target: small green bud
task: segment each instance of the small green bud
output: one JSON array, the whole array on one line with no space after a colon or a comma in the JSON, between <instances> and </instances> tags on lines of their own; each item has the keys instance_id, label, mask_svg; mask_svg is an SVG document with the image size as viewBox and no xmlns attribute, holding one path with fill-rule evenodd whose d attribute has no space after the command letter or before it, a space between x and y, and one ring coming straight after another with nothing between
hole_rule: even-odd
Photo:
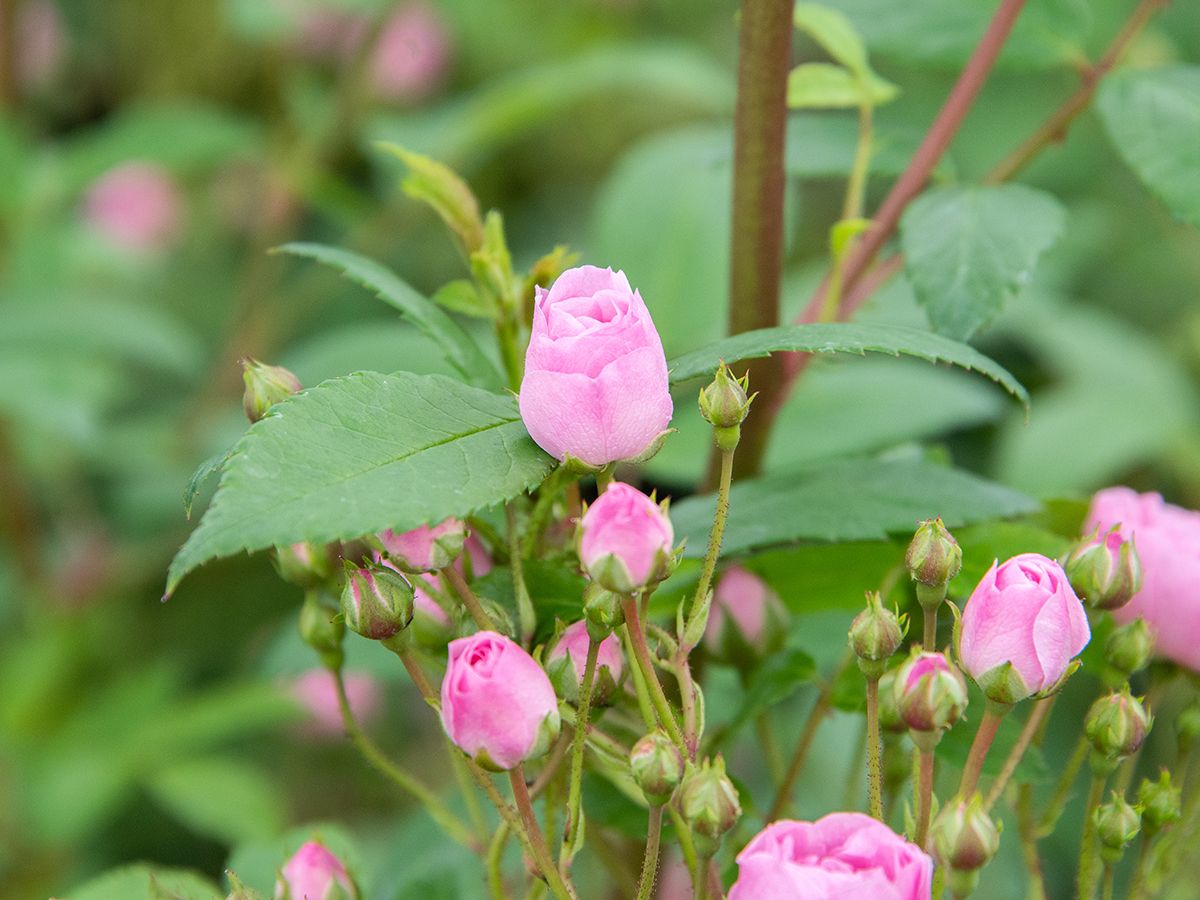
<instances>
[{"instance_id":1,"label":"small green bud","mask_svg":"<svg viewBox=\"0 0 1200 900\"><path fill-rule=\"evenodd\" d=\"M1179 739L1186 742L1194 741L1200 738L1200 698L1196 698L1182 709L1176 720L1176 728Z\"/></svg>"},{"instance_id":2,"label":"small green bud","mask_svg":"<svg viewBox=\"0 0 1200 900\"><path fill-rule=\"evenodd\" d=\"M1153 654L1154 648L1154 639L1153 634L1144 619L1138 618L1131 622L1116 628L1109 636L1105 644L1105 654L1108 661L1118 672L1127 677L1139 671L1147 666Z\"/></svg>"},{"instance_id":3,"label":"small green bud","mask_svg":"<svg viewBox=\"0 0 1200 900\"><path fill-rule=\"evenodd\" d=\"M1142 567L1133 540L1124 540L1115 528L1102 537L1098 531L1074 547L1063 562L1063 567L1074 590L1092 609L1113 610L1124 606L1141 588L1143 581Z\"/></svg>"},{"instance_id":4,"label":"small green bud","mask_svg":"<svg viewBox=\"0 0 1200 900\"><path fill-rule=\"evenodd\" d=\"M944 654L925 651L913 653L898 671L893 687L897 707L904 722L915 732L929 732L938 734L956 724L968 704L968 690L964 677Z\"/></svg>"},{"instance_id":5,"label":"small green bud","mask_svg":"<svg viewBox=\"0 0 1200 900\"><path fill-rule=\"evenodd\" d=\"M886 609L878 592L867 592L867 607L854 619L849 632L849 643L858 658L860 667L868 678L880 678L886 669L886 662L898 649L904 637L904 628L900 618L895 612Z\"/></svg>"},{"instance_id":6,"label":"small green bud","mask_svg":"<svg viewBox=\"0 0 1200 900\"><path fill-rule=\"evenodd\" d=\"M957 542L944 525L940 517L920 522L906 552L905 561L912 580L923 586L943 588L934 606L938 606L945 595L944 587L960 572L962 561L962 552Z\"/></svg>"},{"instance_id":7,"label":"small green bud","mask_svg":"<svg viewBox=\"0 0 1200 900\"><path fill-rule=\"evenodd\" d=\"M977 792L968 803L957 796L941 810L931 826L930 836L935 858L953 872L976 872L983 867L992 859L999 847L999 832L995 824L983 807L983 797Z\"/></svg>"},{"instance_id":8,"label":"small green bud","mask_svg":"<svg viewBox=\"0 0 1200 900\"><path fill-rule=\"evenodd\" d=\"M898 672L898 668L891 668L880 677L878 688L878 718L881 730L886 733L895 734L907 733L908 727L902 718L896 700L894 688Z\"/></svg>"},{"instance_id":9,"label":"small green bud","mask_svg":"<svg viewBox=\"0 0 1200 900\"><path fill-rule=\"evenodd\" d=\"M679 807L685 821L692 829L698 854L707 858L715 853L724 834L729 831L741 816L741 809L737 791L726 774L723 758L719 756L712 760L705 759L700 766L689 765L680 787Z\"/></svg>"},{"instance_id":10,"label":"small green bud","mask_svg":"<svg viewBox=\"0 0 1200 900\"><path fill-rule=\"evenodd\" d=\"M1101 856L1106 862L1113 863L1119 860L1125 848L1137 835L1141 826L1141 816L1137 809L1130 805L1121 794L1114 790L1109 801L1098 808L1094 814L1094 822L1101 847Z\"/></svg>"},{"instance_id":11,"label":"small green bud","mask_svg":"<svg viewBox=\"0 0 1200 900\"><path fill-rule=\"evenodd\" d=\"M345 584L341 597L341 608L346 627L358 634L371 640L386 640L406 628L412 620L414 609L414 592L412 586L398 573L384 567L354 567L348 564Z\"/></svg>"},{"instance_id":12,"label":"small green bud","mask_svg":"<svg viewBox=\"0 0 1200 900\"><path fill-rule=\"evenodd\" d=\"M1142 808L1142 823L1148 835L1153 835L1165 827L1178 821L1181 816L1181 788L1173 784L1169 772L1165 768L1160 771L1160 775L1157 781L1143 780L1137 794L1138 805Z\"/></svg>"},{"instance_id":13,"label":"small green bud","mask_svg":"<svg viewBox=\"0 0 1200 900\"><path fill-rule=\"evenodd\" d=\"M630 764L634 780L641 789L648 802L654 805L662 805L668 802L683 778L684 770L684 760L677 746L663 731L657 730L640 738L630 751Z\"/></svg>"},{"instance_id":14,"label":"small green bud","mask_svg":"<svg viewBox=\"0 0 1200 900\"><path fill-rule=\"evenodd\" d=\"M304 642L317 651L326 667L335 670L341 667L343 658L342 641L345 629L336 609L322 599L317 592L310 590L301 608L299 619L299 631Z\"/></svg>"},{"instance_id":15,"label":"small green bud","mask_svg":"<svg viewBox=\"0 0 1200 900\"><path fill-rule=\"evenodd\" d=\"M243 406L248 419L253 423L264 417L271 406L300 391L303 387L294 374L285 368L267 365L250 358L242 359L244 385Z\"/></svg>"},{"instance_id":16,"label":"small green bud","mask_svg":"<svg viewBox=\"0 0 1200 900\"><path fill-rule=\"evenodd\" d=\"M520 640L518 631L511 612L505 605L486 597L480 597L480 604L484 611L491 619L497 632L515 640ZM472 632L476 630L476 626L472 623L468 627L467 631ZM469 616L466 621L470 622Z\"/></svg>"},{"instance_id":17,"label":"small green bud","mask_svg":"<svg viewBox=\"0 0 1200 900\"><path fill-rule=\"evenodd\" d=\"M737 429L746 417L753 398L747 396L748 374L739 379L733 377L725 364L721 363L715 375L714 380L700 391L698 402L702 415L716 429Z\"/></svg>"},{"instance_id":18,"label":"small green bud","mask_svg":"<svg viewBox=\"0 0 1200 900\"><path fill-rule=\"evenodd\" d=\"M595 582L589 582L584 591L584 608L589 636L598 641L604 640L614 630L623 624L625 620L620 596Z\"/></svg>"},{"instance_id":19,"label":"small green bud","mask_svg":"<svg viewBox=\"0 0 1200 900\"><path fill-rule=\"evenodd\" d=\"M1152 726L1152 719L1138 699L1132 696L1127 686L1123 691L1102 696L1093 703L1085 718L1085 733L1098 757L1111 761L1123 759L1133 754L1140 748Z\"/></svg>"},{"instance_id":20,"label":"small green bud","mask_svg":"<svg viewBox=\"0 0 1200 900\"><path fill-rule=\"evenodd\" d=\"M272 558L277 572L283 580L304 588L310 588L320 586L329 580L333 573L333 565L327 545L307 542L275 547Z\"/></svg>"}]
</instances>

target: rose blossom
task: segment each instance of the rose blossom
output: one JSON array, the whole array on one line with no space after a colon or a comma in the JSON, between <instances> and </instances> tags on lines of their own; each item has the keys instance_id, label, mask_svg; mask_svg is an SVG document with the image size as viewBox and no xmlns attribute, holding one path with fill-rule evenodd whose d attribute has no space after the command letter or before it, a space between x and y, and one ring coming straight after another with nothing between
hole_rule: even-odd
<instances>
[{"instance_id":1,"label":"rose blossom","mask_svg":"<svg viewBox=\"0 0 1200 900\"><path fill-rule=\"evenodd\" d=\"M311 717L307 730L312 736L330 737L343 735L343 726L334 677L329 671L323 668L314 668L303 673L294 680L290 688L292 695L309 713ZM360 725L370 722L378 713L382 700L381 686L374 677L365 673L351 672L343 676L348 700L355 718Z\"/></svg>"},{"instance_id":2,"label":"rose blossom","mask_svg":"<svg viewBox=\"0 0 1200 900\"><path fill-rule=\"evenodd\" d=\"M769 825L755 836L738 855L739 877L728 895L729 900L927 900L931 897L933 859L886 826L865 814L832 813L813 823L782 819Z\"/></svg>"},{"instance_id":3,"label":"rose blossom","mask_svg":"<svg viewBox=\"0 0 1200 900\"><path fill-rule=\"evenodd\" d=\"M156 165L140 162L127 162L107 171L92 184L84 201L83 216L89 226L119 246L138 251L148 251L158 249L169 243L179 232L183 213L183 201L175 184L165 170Z\"/></svg>"},{"instance_id":4,"label":"rose blossom","mask_svg":"<svg viewBox=\"0 0 1200 900\"><path fill-rule=\"evenodd\" d=\"M557 660L567 657L573 666L577 683L582 685L590 639L588 633L586 620L581 620L572 624L565 629L546 658L548 666ZM597 677L602 669L607 668L614 683L619 681L623 666L623 660L619 642L615 635L611 634L600 643L597 659L596 670Z\"/></svg>"},{"instance_id":5,"label":"rose blossom","mask_svg":"<svg viewBox=\"0 0 1200 900\"><path fill-rule=\"evenodd\" d=\"M378 536L390 559L401 570L407 572L424 572L444 568L457 558L462 551L466 536L465 524L456 518L450 518L434 526L425 525L400 533L389 529Z\"/></svg>"},{"instance_id":6,"label":"rose blossom","mask_svg":"<svg viewBox=\"0 0 1200 900\"><path fill-rule=\"evenodd\" d=\"M1000 702L1012 702L1053 687L1064 676L1072 659L1087 645L1091 635L1085 611L1058 562L1035 553L1025 553L993 566L974 589L963 611L959 653L964 669L979 683L989 697ZM1011 662L1011 671L1000 668Z\"/></svg>"},{"instance_id":7,"label":"rose blossom","mask_svg":"<svg viewBox=\"0 0 1200 900\"><path fill-rule=\"evenodd\" d=\"M1093 499L1085 528L1106 530L1117 525L1120 537L1134 540L1141 564L1143 579L1141 590L1126 604L1112 613L1121 624L1143 617L1154 633L1157 653L1193 670L1200 671L1200 578L1200 513L1166 503L1158 493L1139 494L1127 487L1111 487L1098 492Z\"/></svg>"},{"instance_id":8,"label":"rose blossom","mask_svg":"<svg viewBox=\"0 0 1200 900\"><path fill-rule=\"evenodd\" d=\"M779 598L761 578L740 566L731 566L722 573L717 580L703 642L710 653L732 655L725 652L733 636L732 631L749 648L760 654L778 646L784 637L784 618Z\"/></svg>"},{"instance_id":9,"label":"rose blossom","mask_svg":"<svg viewBox=\"0 0 1200 900\"><path fill-rule=\"evenodd\" d=\"M441 686L442 720L447 734L456 745L482 765L493 770L512 769L523 761L544 753L559 730L560 720L555 692L545 671L525 650L508 638L495 632L484 631L450 642L448 667Z\"/></svg>"},{"instance_id":10,"label":"rose blossom","mask_svg":"<svg viewBox=\"0 0 1200 900\"><path fill-rule=\"evenodd\" d=\"M592 578L614 592L626 594L665 576L665 567L672 550L674 535L669 517L652 499L630 485L615 481L587 510L580 522L579 556L584 567Z\"/></svg>"},{"instance_id":11,"label":"rose blossom","mask_svg":"<svg viewBox=\"0 0 1200 900\"><path fill-rule=\"evenodd\" d=\"M522 419L535 442L551 455L561 460L572 457L599 468L613 461L635 458L650 450L669 425L673 408L668 388L668 371L661 341L640 294L632 289L624 273L585 265L562 272L549 291L537 286L531 335L519 400Z\"/></svg>"},{"instance_id":12,"label":"rose blossom","mask_svg":"<svg viewBox=\"0 0 1200 900\"><path fill-rule=\"evenodd\" d=\"M420 573L414 575L406 574L414 589L414 616L412 626L416 638L421 645L431 648L444 646L451 635L452 620L446 611L430 592L441 592L441 587L435 575ZM466 575L465 561L470 560L472 578L482 577L492 570L491 558L483 544L474 534L469 534L463 546L463 552L454 561L452 565L460 574ZM374 556L375 562L399 572L403 571L386 556L376 552ZM386 546L387 536L380 536Z\"/></svg>"},{"instance_id":13,"label":"rose blossom","mask_svg":"<svg viewBox=\"0 0 1200 900\"><path fill-rule=\"evenodd\" d=\"M337 857L317 841L309 841L300 847L284 866L275 889L275 900L324 900L335 897L357 897L358 893L345 867Z\"/></svg>"}]
</instances>

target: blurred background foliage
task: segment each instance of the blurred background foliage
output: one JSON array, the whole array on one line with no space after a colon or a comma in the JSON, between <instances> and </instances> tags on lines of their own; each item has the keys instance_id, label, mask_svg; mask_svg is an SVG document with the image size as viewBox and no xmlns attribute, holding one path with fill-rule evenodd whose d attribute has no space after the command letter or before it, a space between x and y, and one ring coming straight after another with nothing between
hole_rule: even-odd
<instances>
[{"instance_id":1,"label":"blurred background foliage","mask_svg":"<svg viewBox=\"0 0 1200 900\"><path fill-rule=\"evenodd\" d=\"M147 890L146 870L103 871L148 860L173 896L212 896L226 864L263 890L287 851L316 831L358 865L369 897L473 897L481 891L478 866L439 838L298 703L288 685L315 662L293 633L299 592L277 580L264 556L216 563L189 579L169 604L158 604L167 563L190 529L181 498L191 472L241 434L239 357L250 355L292 368L306 385L358 369L445 371L435 349L363 290L312 264L266 252L296 237L343 245L384 261L427 296L465 269L432 213L397 190L398 163L374 145L390 140L455 166L487 207L501 208L519 266L566 242L588 262L624 269L649 302L670 357L721 336L726 318L735 12L732 0L190 0L0 0L0 705L0 897L139 897ZM1116 481L1200 506L1200 235L1153 199L1117 154L1098 115L1089 111L1021 177L1063 201L1067 227L1029 286L974 343L1009 367L1034 393L1030 420L992 384L957 370L892 359L817 361L787 404L768 455L771 472L862 453L934 454L1040 499L1074 498ZM1079 65L1097 56L1130 11L1130 0L1035 0L937 174L939 184L969 183L996 164L1076 86ZM879 110L868 210L903 167L993 10L986 0L838 0L900 96ZM803 546L754 560L796 612L791 650L756 690L757 703L779 703L782 733L790 740L813 694L801 684L834 664L850 611L895 563L904 544L897 541ZM790 121L786 309L798 313L820 277L854 146L852 112L796 112ZM374 674L383 690L371 727L383 744L440 767L440 741L383 650L350 641L351 668ZM1008 551L1059 548L1083 513L1078 502L962 535L971 578ZM679 432L646 468L646 479L681 497L701 474L708 437L689 390L677 398ZM820 740L797 810L808 817L838 807L858 717L838 715ZM1200 62L1200 13L1177 1L1132 46L1128 66ZM642 814L598 784L587 804L612 831L613 853L643 830ZM719 711L738 707L742 685L714 670L709 703L714 728L731 725L731 772L753 747ZM897 278L875 296L860 318L923 324L909 286ZM140 186L140 229L114 226L112 194L123 178ZM1004 897L1021 876L1011 840L978 896ZM814 43L798 37L796 60L822 58ZM1049 869L1053 887L1067 884L1067 866Z\"/></svg>"}]
</instances>

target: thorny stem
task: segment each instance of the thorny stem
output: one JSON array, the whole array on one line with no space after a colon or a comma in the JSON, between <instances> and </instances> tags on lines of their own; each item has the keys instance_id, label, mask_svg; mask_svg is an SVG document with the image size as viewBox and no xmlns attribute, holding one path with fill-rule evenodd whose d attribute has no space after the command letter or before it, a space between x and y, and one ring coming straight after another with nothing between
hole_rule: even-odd
<instances>
[{"instance_id":1,"label":"thorny stem","mask_svg":"<svg viewBox=\"0 0 1200 900\"><path fill-rule=\"evenodd\" d=\"M581 787L585 745L600 643L589 636L583 681L580 690L577 720L574 727L569 774L567 821L559 857L560 866L568 871L581 815Z\"/></svg>"},{"instance_id":2,"label":"thorny stem","mask_svg":"<svg viewBox=\"0 0 1200 900\"><path fill-rule=\"evenodd\" d=\"M965 765L959 790L960 797L965 801L969 801L976 789L984 761L1004 716L1011 707L1001 705L989 702L976 733Z\"/></svg>"},{"instance_id":3,"label":"thorny stem","mask_svg":"<svg viewBox=\"0 0 1200 900\"><path fill-rule=\"evenodd\" d=\"M1084 827L1081 843L1081 850L1077 875L1077 900L1092 900L1095 892L1095 865L1098 852L1094 815L1102 800L1107 775L1097 773L1093 776L1084 815Z\"/></svg>"},{"instance_id":4,"label":"thorny stem","mask_svg":"<svg viewBox=\"0 0 1200 900\"><path fill-rule=\"evenodd\" d=\"M1025 864L1029 874L1029 883L1026 890L1027 900L1046 900L1044 877L1042 870L1037 843L1037 824L1033 804L1033 786L1029 784L1020 784L1017 808L1019 827L1019 832Z\"/></svg>"},{"instance_id":5,"label":"thorny stem","mask_svg":"<svg viewBox=\"0 0 1200 900\"><path fill-rule=\"evenodd\" d=\"M1102 900L1113 900L1115 883L1115 865L1106 862L1104 865L1103 874Z\"/></svg>"},{"instance_id":6,"label":"thorny stem","mask_svg":"<svg viewBox=\"0 0 1200 900\"><path fill-rule=\"evenodd\" d=\"M663 806L658 804L652 804L649 809L648 833L638 889L637 900L649 900L653 892L657 873L663 811Z\"/></svg>"},{"instance_id":7,"label":"thorny stem","mask_svg":"<svg viewBox=\"0 0 1200 900\"><path fill-rule=\"evenodd\" d=\"M522 766L518 766L508 772L515 802L525 826L531 846L533 858L554 895L560 899L577 900L576 893L555 866L544 838L534 810Z\"/></svg>"},{"instance_id":8,"label":"thorny stem","mask_svg":"<svg viewBox=\"0 0 1200 900\"><path fill-rule=\"evenodd\" d=\"M733 472L734 450L728 450L721 453L721 466L715 513L701 573L688 615L689 624L695 619L708 595L713 578L723 539L723 535L730 508L729 496Z\"/></svg>"},{"instance_id":9,"label":"thorny stem","mask_svg":"<svg viewBox=\"0 0 1200 900\"><path fill-rule=\"evenodd\" d=\"M508 900L503 877L502 868L503 853L510 830L507 821L501 821L497 827L488 848L486 867L489 887L493 900Z\"/></svg>"},{"instance_id":10,"label":"thorny stem","mask_svg":"<svg viewBox=\"0 0 1200 900\"><path fill-rule=\"evenodd\" d=\"M1039 836L1045 836L1052 832L1066 804L1069 793L1088 754L1090 746L1086 736L1081 736L1056 785L1054 793L1039 822L1038 831Z\"/></svg>"},{"instance_id":11,"label":"thorny stem","mask_svg":"<svg viewBox=\"0 0 1200 900\"><path fill-rule=\"evenodd\" d=\"M461 574L452 566L447 566L439 572L443 578L453 589L468 611L478 627L484 630L492 631L496 630L495 623L482 607L479 601Z\"/></svg>"},{"instance_id":12,"label":"thorny stem","mask_svg":"<svg viewBox=\"0 0 1200 900\"><path fill-rule=\"evenodd\" d=\"M935 759L933 749L920 748L918 760L918 814L914 844L924 849L927 841L932 811L934 768Z\"/></svg>"},{"instance_id":13,"label":"thorny stem","mask_svg":"<svg viewBox=\"0 0 1200 900\"><path fill-rule=\"evenodd\" d=\"M530 646L536 627L536 615L524 576L523 563L515 510L512 503L505 505L510 567L516 601L522 642L526 647Z\"/></svg>"},{"instance_id":14,"label":"thorny stem","mask_svg":"<svg viewBox=\"0 0 1200 900\"><path fill-rule=\"evenodd\" d=\"M1139 841L1139 849L1133 872L1131 877L1128 895L1131 900L1140 900L1146 893L1147 870L1150 857L1150 847L1155 836L1150 835L1143 831Z\"/></svg>"},{"instance_id":15,"label":"thorny stem","mask_svg":"<svg viewBox=\"0 0 1200 900\"><path fill-rule=\"evenodd\" d=\"M631 678L634 684L634 688L640 714L647 729L654 730L658 725L649 691L640 665L634 665L631 669ZM627 659L637 659L628 623L620 627L624 653Z\"/></svg>"},{"instance_id":16,"label":"thorny stem","mask_svg":"<svg viewBox=\"0 0 1200 900\"><path fill-rule=\"evenodd\" d=\"M638 612L636 600L629 595L621 599L627 627L635 658L644 680L660 722L672 740L687 757L688 748L653 665Z\"/></svg>"},{"instance_id":17,"label":"thorny stem","mask_svg":"<svg viewBox=\"0 0 1200 900\"><path fill-rule=\"evenodd\" d=\"M883 821L881 747L878 708L878 693L879 679L868 677L866 683L867 754L868 764L868 793L870 814L879 821Z\"/></svg>"},{"instance_id":18,"label":"thorny stem","mask_svg":"<svg viewBox=\"0 0 1200 900\"><path fill-rule=\"evenodd\" d=\"M1036 702L1016 742L1007 757L1000 772L987 793L984 804L984 812L989 812L1000 797L1032 741L1052 707L1055 698L1049 697Z\"/></svg>"}]
</instances>

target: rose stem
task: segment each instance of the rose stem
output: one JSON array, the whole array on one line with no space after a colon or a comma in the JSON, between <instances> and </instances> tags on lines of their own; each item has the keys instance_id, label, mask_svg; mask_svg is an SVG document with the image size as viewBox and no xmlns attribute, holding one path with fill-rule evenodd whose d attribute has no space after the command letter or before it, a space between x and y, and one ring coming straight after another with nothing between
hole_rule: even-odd
<instances>
[{"instance_id":1,"label":"rose stem","mask_svg":"<svg viewBox=\"0 0 1200 900\"><path fill-rule=\"evenodd\" d=\"M466 608L479 628L490 631L495 631L496 625L480 604L478 599L472 591L461 574L452 566L448 566L439 571L443 578L451 586Z\"/></svg>"},{"instance_id":2,"label":"rose stem","mask_svg":"<svg viewBox=\"0 0 1200 900\"><path fill-rule=\"evenodd\" d=\"M517 605L522 643L526 648L530 647L536 628L536 615L524 576L522 558L515 510L513 504L505 504L510 567Z\"/></svg>"},{"instance_id":3,"label":"rose stem","mask_svg":"<svg viewBox=\"0 0 1200 900\"><path fill-rule=\"evenodd\" d=\"M523 766L519 765L509 771L509 779L512 787L514 799L526 827L532 847L533 857L552 891L556 897L577 900L574 890L569 887L554 864L537 819L525 779Z\"/></svg>"},{"instance_id":4,"label":"rose stem","mask_svg":"<svg viewBox=\"0 0 1200 900\"><path fill-rule=\"evenodd\" d=\"M1037 844L1037 826L1033 806L1033 788L1031 784L1024 783L1019 786L1017 809L1019 826L1019 832L1025 864L1029 874L1029 883L1026 890L1027 900L1046 900L1045 885Z\"/></svg>"},{"instance_id":5,"label":"rose stem","mask_svg":"<svg viewBox=\"0 0 1200 900\"><path fill-rule=\"evenodd\" d=\"M965 801L969 801L976 789L984 761L1004 716L1011 707L989 701L974 738L963 773L958 795Z\"/></svg>"},{"instance_id":6,"label":"rose stem","mask_svg":"<svg viewBox=\"0 0 1200 900\"><path fill-rule=\"evenodd\" d=\"M715 512L703 565L695 594L693 596L688 616L689 625L698 614L708 594L711 585L720 551L730 506L729 495L733 471L734 450L722 451L719 484Z\"/></svg>"},{"instance_id":7,"label":"rose stem","mask_svg":"<svg viewBox=\"0 0 1200 900\"><path fill-rule=\"evenodd\" d=\"M984 812L989 812L1000 797L1033 739L1052 707L1054 698L1050 697L1036 701L1016 742L1008 755L1000 772L990 789L984 801Z\"/></svg>"},{"instance_id":8,"label":"rose stem","mask_svg":"<svg viewBox=\"0 0 1200 900\"><path fill-rule=\"evenodd\" d=\"M663 807L659 804L652 804L649 809L648 833L638 889L637 900L648 900L651 896L656 879L663 812Z\"/></svg>"},{"instance_id":9,"label":"rose stem","mask_svg":"<svg viewBox=\"0 0 1200 900\"><path fill-rule=\"evenodd\" d=\"M878 712L878 678L867 677L866 684L867 755L868 763L868 793L870 814L879 821L883 821L882 792L881 742Z\"/></svg>"},{"instance_id":10,"label":"rose stem","mask_svg":"<svg viewBox=\"0 0 1200 900\"><path fill-rule=\"evenodd\" d=\"M600 643L589 635L589 639L582 685L580 689L578 712L571 749L566 826L559 855L559 863L565 871L569 869L570 862L574 852L573 847L581 813L581 782L588 723ZM568 668L573 675L573 663L568 659Z\"/></svg>"},{"instance_id":11,"label":"rose stem","mask_svg":"<svg viewBox=\"0 0 1200 900\"><path fill-rule=\"evenodd\" d=\"M1077 900L1091 900L1095 893L1095 866L1097 853L1094 814L1102 801L1104 788L1108 775L1094 772L1086 805L1077 878Z\"/></svg>"},{"instance_id":12,"label":"rose stem","mask_svg":"<svg viewBox=\"0 0 1200 900\"><path fill-rule=\"evenodd\" d=\"M504 882L502 870L503 851L506 844L510 829L507 821L501 821L497 827L488 848L486 863L489 890L494 900L508 900Z\"/></svg>"},{"instance_id":13,"label":"rose stem","mask_svg":"<svg viewBox=\"0 0 1200 900\"><path fill-rule=\"evenodd\" d=\"M918 847L925 849L927 841L932 809L934 770L935 759L933 745L926 747L919 747L918 756L918 815L914 842Z\"/></svg>"},{"instance_id":14,"label":"rose stem","mask_svg":"<svg viewBox=\"0 0 1200 900\"><path fill-rule=\"evenodd\" d=\"M635 665L630 669L639 709L644 723L649 731L657 728L657 720L647 686L640 665ZM624 653L627 659L636 659L636 657L628 623L620 627Z\"/></svg>"},{"instance_id":15,"label":"rose stem","mask_svg":"<svg viewBox=\"0 0 1200 900\"><path fill-rule=\"evenodd\" d=\"M639 617L636 600L631 596L626 596L621 599L629 636L633 647L636 662L641 671L660 721L672 740L686 756L690 756L684 737L676 720L653 666L641 621Z\"/></svg>"},{"instance_id":16,"label":"rose stem","mask_svg":"<svg viewBox=\"0 0 1200 900\"><path fill-rule=\"evenodd\" d=\"M1053 830L1066 804L1071 789L1088 754L1090 746L1086 736L1081 736L1056 785L1055 791L1038 824L1037 833L1041 836L1048 834Z\"/></svg>"}]
</instances>

